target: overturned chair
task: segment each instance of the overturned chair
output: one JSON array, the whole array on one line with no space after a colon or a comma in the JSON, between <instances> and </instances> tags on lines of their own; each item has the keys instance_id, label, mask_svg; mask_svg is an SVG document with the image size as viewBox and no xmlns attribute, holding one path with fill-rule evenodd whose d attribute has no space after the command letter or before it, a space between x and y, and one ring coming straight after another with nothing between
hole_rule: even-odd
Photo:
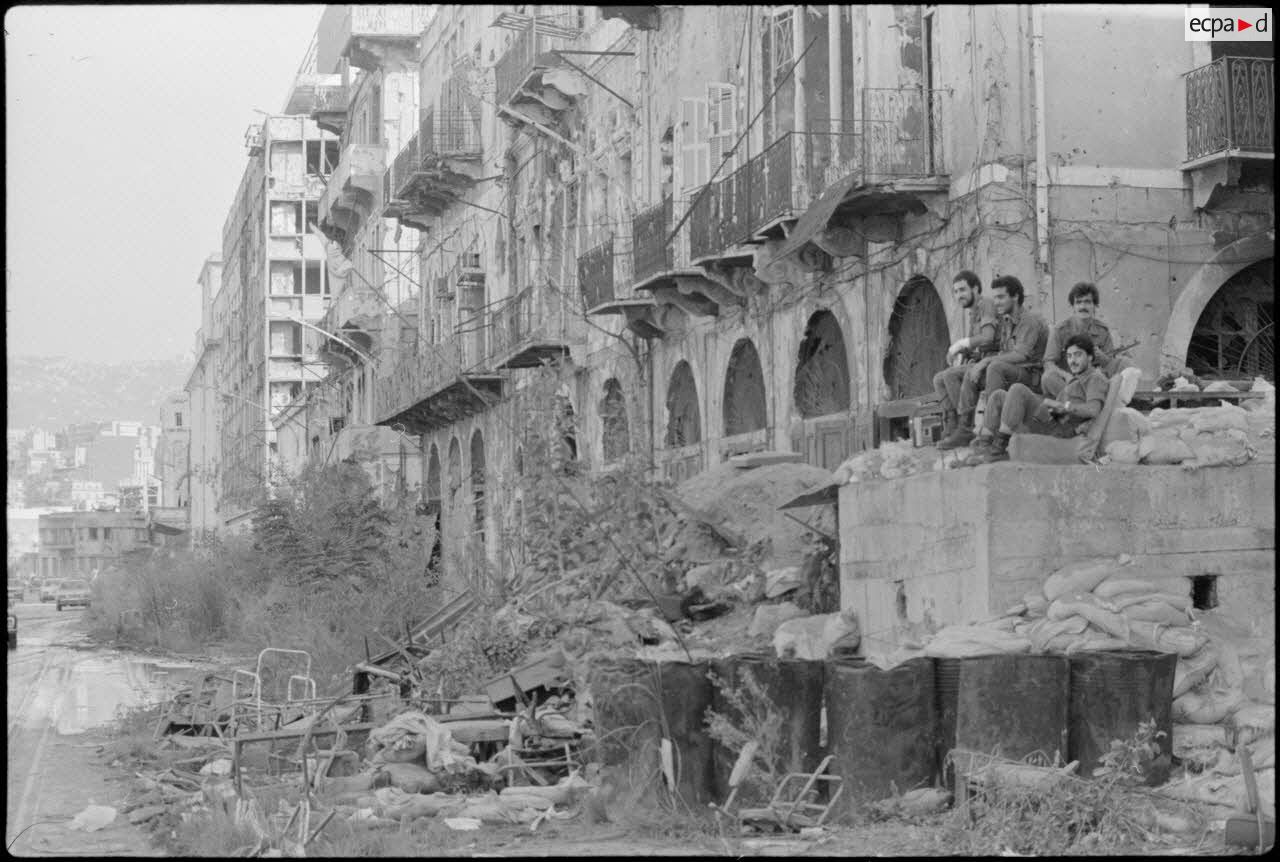
<instances>
[{"instance_id":1,"label":"overturned chair","mask_svg":"<svg viewBox=\"0 0 1280 862\"><path fill-rule=\"evenodd\" d=\"M840 776L826 774L826 770L833 759L832 755L825 756L813 773L788 772L779 782L769 803L763 807L733 809L739 789L759 748L758 742L752 741L744 746L735 763L729 779L730 793L723 805L709 804L718 817L723 816L735 822L740 830L746 825L765 825L790 830L823 825L843 792L843 782ZM814 801L812 796L819 782L825 782L830 792L826 803ZM785 794L802 781L799 791L790 796Z\"/></svg>"}]
</instances>

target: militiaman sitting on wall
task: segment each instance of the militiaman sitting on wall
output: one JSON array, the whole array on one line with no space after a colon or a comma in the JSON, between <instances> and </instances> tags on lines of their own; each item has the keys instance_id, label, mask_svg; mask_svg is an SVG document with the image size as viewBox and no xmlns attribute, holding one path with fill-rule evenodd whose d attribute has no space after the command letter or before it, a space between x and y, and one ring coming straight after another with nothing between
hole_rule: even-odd
<instances>
[{"instance_id":1,"label":"militiaman sitting on wall","mask_svg":"<svg viewBox=\"0 0 1280 862\"><path fill-rule=\"evenodd\" d=\"M982 430L973 445L974 453L965 463L971 465L1009 459L1008 444L1012 434L1021 432L1068 438L1084 432L1088 423L1100 414L1106 400L1109 384L1105 375L1094 364L1095 347L1088 335L1076 334L1066 340L1065 356L1072 375L1060 390L1061 399L1042 397L1020 382L1013 384L1008 391L998 390L990 392Z\"/></svg>"},{"instance_id":2,"label":"militiaman sitting on wall","mask_svg":"<svg viewBox=\"0 0 1280 862\"><path fill-rule=\"evenodd\" d=\"M943 409L943 436L952 436L959 426L957 407L961 402L960 392L967 371L982 358L998 350L998 329L997 314L992 299L982 296L982 284L978 276L970 270L961 270L954 278L952 288L953 297L962 308L967 310L967 335L950 345L947 354L948 367L933 376L933 383ZM958 357L960 362L953 364Z\"/></svg>"},{"instance_id":3,"label":"militiaman sitting on wall","mask_svg":"<svg viewBox=\"0 0 1280 862\"><path fill-rule=\"evenodd\" d=\"M975 436L972 426L980 392L991 393L1020 384L1033 392L1039 389L1043 358L1048 335L1048 326L1040 316L1024 308L1025 292L1022 284L1015 276L997 276L992 283L992 299L999 317L999 353L984 358L967 368L960 390L958 411L959 427L937 444L939 449L951 449L969 445Z\"/></svg>"},{"instance_id":4,"label":"militiaman sitting on wall","mask_svg":"<svg viewBox=\"0 0 1280 862\"><path fill-rule=\"evenodd\" d=\"M1075 314L1051 328L1045 349L1041 387L1044 394L1057 399L1070 377L1070 371L1062 350L1071 336L1079 334L1088 335L1094 344L1094 364L1109 378L1132 365L1128 358L1117 355L1109 327L1094 316L1100 303L1097 287L1090 282L1078 282L1070 289L1067 299Z\"/></svg>"}]
</instances>

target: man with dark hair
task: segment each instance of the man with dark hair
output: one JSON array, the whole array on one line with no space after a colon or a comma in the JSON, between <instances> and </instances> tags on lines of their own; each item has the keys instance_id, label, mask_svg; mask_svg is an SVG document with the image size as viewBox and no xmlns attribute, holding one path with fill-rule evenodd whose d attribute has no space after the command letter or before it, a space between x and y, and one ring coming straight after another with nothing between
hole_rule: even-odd
<instances>
[{"instance_id":1,"label":"man with dark hair","mask_svg":"<svg viewBox=\"0 0 1280 862\"><path fill-rule=\"evenodd\" d=\"M1011 434L1021 432L1069 438L1085 430L1085 424L1099 415L1103 409L1109 386L1107 377L1093 364L1096 350L1088 335L1078 334L1068 337L1064 351L1072 375L1060 392L1062 399L1041 397L1022 383L1014 383L1008 391L998 390L990 392L982 430L973 445L974 453L965 463L971 465L1009 459L1007 448Z\"/></svg>"},{"instance_id":2,"label":"man with dark hair","mask_svg":"<svg viewBox=\"0 0 1280 862\"><path fill-rule=\"evenodd\" d=\"M1075 314L1051 328L1045 350L1041 386L1043 393L1056 399L1071 375L1062 351L1068 339L1074 334L1087 334L1095 345L1094 362L1109 378L1132 364L1127 358L1113 354L1115 349L1109 328L1095 316L1100 303L1097 285L1084 281L1076 283L1070 290L1067 299Z\"/></svg>"},{"instance_id":3,"label":"man with dark hair","mask_svg":"<svg viewBox=\"0 0 1280 862\"><path fill-rule=\"evenodd\" d=\"M963 379L970 366L997 348L998 325L996 312L992 299L981 296L982 284L978 276L970 270L961 270L953 279L952 294L961 308L967 310L966 325L967 334L950 345L947 354L948 367L934 375L933 382L943 409L943 435L951 434L959 427L957 410ZM958 358L960 362L952 364Z\"/></svg>"},{"instance_id":4,"label":"man with dark hair","mask_svg":"<svg viewBox=\"0 0 1280 862\"><path fill-rule=\"evenodd\" d=\"M939 449L953 449L968 445L974 438L973 424L980 391L990 393L999 390L1007 390L1017 382L1034 391L1039 387L1042 360L1048 335L1048 326L1039 315L1024 309L1025 291L1020 281L1014 276L1004 275L992 280L992 300L999 318L999 353L981 359L967 369L960 388L958 410L959 427L937 444Z\"/></svg>"}]
</instances>

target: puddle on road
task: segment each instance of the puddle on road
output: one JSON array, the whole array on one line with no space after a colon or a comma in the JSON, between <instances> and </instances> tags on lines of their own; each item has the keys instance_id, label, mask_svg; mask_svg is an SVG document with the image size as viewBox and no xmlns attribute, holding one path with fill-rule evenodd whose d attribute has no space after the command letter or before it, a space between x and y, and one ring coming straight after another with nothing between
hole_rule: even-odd
<instances>
[{"instance_id":1,"label":"puddle on road","mask_svg":"<svg viewBox=\"0 0 1280 862\"><path fill-rule=\"evenodd\" d=\"M75 735L111 722L129 708L154 705L168 700L184 682L191 682L202 670L194 665L121 655L98 655L73 660L67 664L51 670L43 679L24 716L24 724L37 728L50 721L59 735Z\"/></svg>"}]
</instances>

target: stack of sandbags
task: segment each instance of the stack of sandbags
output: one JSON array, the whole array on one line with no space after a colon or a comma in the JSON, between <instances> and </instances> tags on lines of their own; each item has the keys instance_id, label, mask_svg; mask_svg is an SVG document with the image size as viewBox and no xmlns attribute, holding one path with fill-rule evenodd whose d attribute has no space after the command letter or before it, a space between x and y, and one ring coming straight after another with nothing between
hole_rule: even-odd
<instances>
[{"instance_id":1,"label":"stack of sandbags","mask_svg":"<svg viewBox=\"0 0 1280 862\"><path fill-rule=\"evenodd\" d=\"M1157 409L1151 411L1144 423L1136 423L1135 434L1128 439L1114 439L1106 444L1105 451L1111 463L1139 463L1157 465L1180 464L1189 469L1212 466L1244 464L1255 456L1258 450L1250 443L1248 413L1244 408L1224 401L1213 407Z\"/></svg>"},{"instance_id":2,"label":"stack of sandbags","mask_svg":"<svg viewBox=\"0 0 1280 862\"><path fill-rule=\"evenodd\" d=\"M876 449L867 451L851 457L841 464L834 473L833 482L843 484L883 479L892 479L942 469L942 461L937 451L931 447L917 448L909 441L886 442Z\"/></svg>"}]
</instances>

